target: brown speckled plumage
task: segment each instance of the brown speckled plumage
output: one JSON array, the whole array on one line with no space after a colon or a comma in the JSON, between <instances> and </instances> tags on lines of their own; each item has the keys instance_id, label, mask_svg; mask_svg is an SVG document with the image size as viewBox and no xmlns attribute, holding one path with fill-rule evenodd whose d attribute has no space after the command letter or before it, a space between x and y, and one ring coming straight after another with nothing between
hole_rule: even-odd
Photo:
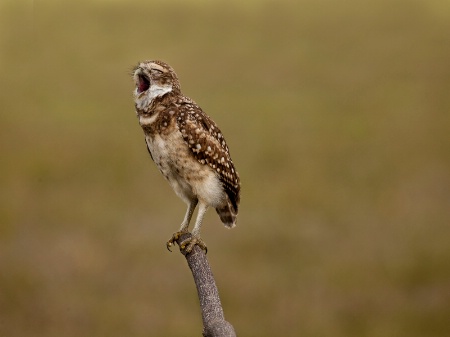
<instances>
[{"instance_id":1,"label":"brown speckled plumage","mask_svg":"<svg viewBox=\"0 0 450 337\"><path fill-rule=\"evenodd\" d=\"M134 92L136 112L143 130L149 152L156 165L175 191L188 205L188 209L180 229L175 235L187 231L194 208L199 204L199 213L192 233L193 237L188 248L192 249L193 244L198 244L205 248L204 244L200 238L200 227L206 209L211 206L215 208L223 223L228 227L234 227L236 220L240 198L240 180L230 155L228 147L221 131L211 118L205 114L195 102L181 93L179 81L173 69L165 63L160 61L146 61L140 63L134 70L133 77L136 83L136 88ZM174 242L173 238L168 242L168 247Z\"/></svg>"}]
</instances>

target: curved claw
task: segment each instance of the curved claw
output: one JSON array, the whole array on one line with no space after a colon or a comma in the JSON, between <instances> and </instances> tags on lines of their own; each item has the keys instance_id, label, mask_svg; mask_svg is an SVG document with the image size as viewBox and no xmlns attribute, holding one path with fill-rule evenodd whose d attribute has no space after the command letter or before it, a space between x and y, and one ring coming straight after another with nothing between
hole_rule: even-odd
<instances>
[{"instance_id":1,"label":"curved claw","mask_svg":"<svg viewBox=\"0 0 450 337\"><path fill-rule=\"evenodd\" d=\"M170 240L166 243L166 248L171 252L172 252L170 248L173 244Z\"/></svg>"},{"instance_id":2,"label":"curved claw","mask_svg":"<svg viewBox=\"0 0 450 337\"><path fill-rule=\"evenodd\" d=\"M170 248L183 233L184 232L175 232L166 244L167 249L171 252L173 251Z\"/></svg>"}]
</instances>

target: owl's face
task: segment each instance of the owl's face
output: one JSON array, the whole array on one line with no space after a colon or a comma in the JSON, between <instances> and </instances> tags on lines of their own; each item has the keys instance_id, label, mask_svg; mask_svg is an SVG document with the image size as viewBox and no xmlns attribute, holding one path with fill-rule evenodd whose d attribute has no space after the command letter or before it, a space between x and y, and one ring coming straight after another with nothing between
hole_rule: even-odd
<instances>
[{"instance_id":1,"label":"owl's face","mask_svg":"<svg viewBox=\"0 0 450 337\"><path fill-rule=\"evenodd\" d=\"M134 91L135 101L139 108L143 108L151 103L154 98L162 96L169 92L173 92L180 93L180 87L178 79L173 69L165 63L160 61L144 61L137 65L134 70L133 77L136 86Z\"/></svg>"}]
</instances>

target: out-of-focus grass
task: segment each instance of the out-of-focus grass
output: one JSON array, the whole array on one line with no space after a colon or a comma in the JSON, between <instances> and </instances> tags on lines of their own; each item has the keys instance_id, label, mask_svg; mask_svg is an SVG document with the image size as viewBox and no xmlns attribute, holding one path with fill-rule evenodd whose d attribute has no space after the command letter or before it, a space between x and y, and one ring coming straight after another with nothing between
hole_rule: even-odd
<instances>
[{"instance_id":1,"label":"out-of-focus grass","mask_svg":"<svg viewBox=\"0 0 450 337\"><path fill-rule=\"evenodd\" d=\"M129 71L138 60L158 58L166 60L177 70L184 92L193 98L221 125L244 183L239 226L230 232L223 228L214 212L209 212L203 230L227 317L241 336L449 336L450 305L450 20L450 8L445 2L431 1L302 1L287 1L231 2L79 2L72 4L38 1L21 5L11 1L0 4L0 131L1 153L0 180L0 336L188 336L200 334L201 322L194 285L181 255L167 253L163 244L180 223L185 207L163 180L148 157L140 129L134 116Z\"/></svg>"}]
</instances>

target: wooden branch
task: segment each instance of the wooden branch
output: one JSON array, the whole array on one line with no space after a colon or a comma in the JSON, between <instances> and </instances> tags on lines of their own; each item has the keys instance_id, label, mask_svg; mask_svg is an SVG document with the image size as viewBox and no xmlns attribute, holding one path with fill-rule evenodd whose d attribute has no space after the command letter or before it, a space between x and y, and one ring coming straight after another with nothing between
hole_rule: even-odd
<instances>
[{"instance_id":1,"label":"wooden branch","mask_svg":"<svg viewBox=\"0 0 450 337\"><path fill-rule=\"evenodd\" d=\"M203 337L236 337L236 334L232 325L224 319L223 311L218 291L212 272L205 254L201 248L195 245L190 253L188 253L180 248L180 252L184 255L191 270L197 289L202 314L203 326ZM178 244L191 236L191 234L187 233L182 235L177 241Z\"/></svg>"}]
</instances>

